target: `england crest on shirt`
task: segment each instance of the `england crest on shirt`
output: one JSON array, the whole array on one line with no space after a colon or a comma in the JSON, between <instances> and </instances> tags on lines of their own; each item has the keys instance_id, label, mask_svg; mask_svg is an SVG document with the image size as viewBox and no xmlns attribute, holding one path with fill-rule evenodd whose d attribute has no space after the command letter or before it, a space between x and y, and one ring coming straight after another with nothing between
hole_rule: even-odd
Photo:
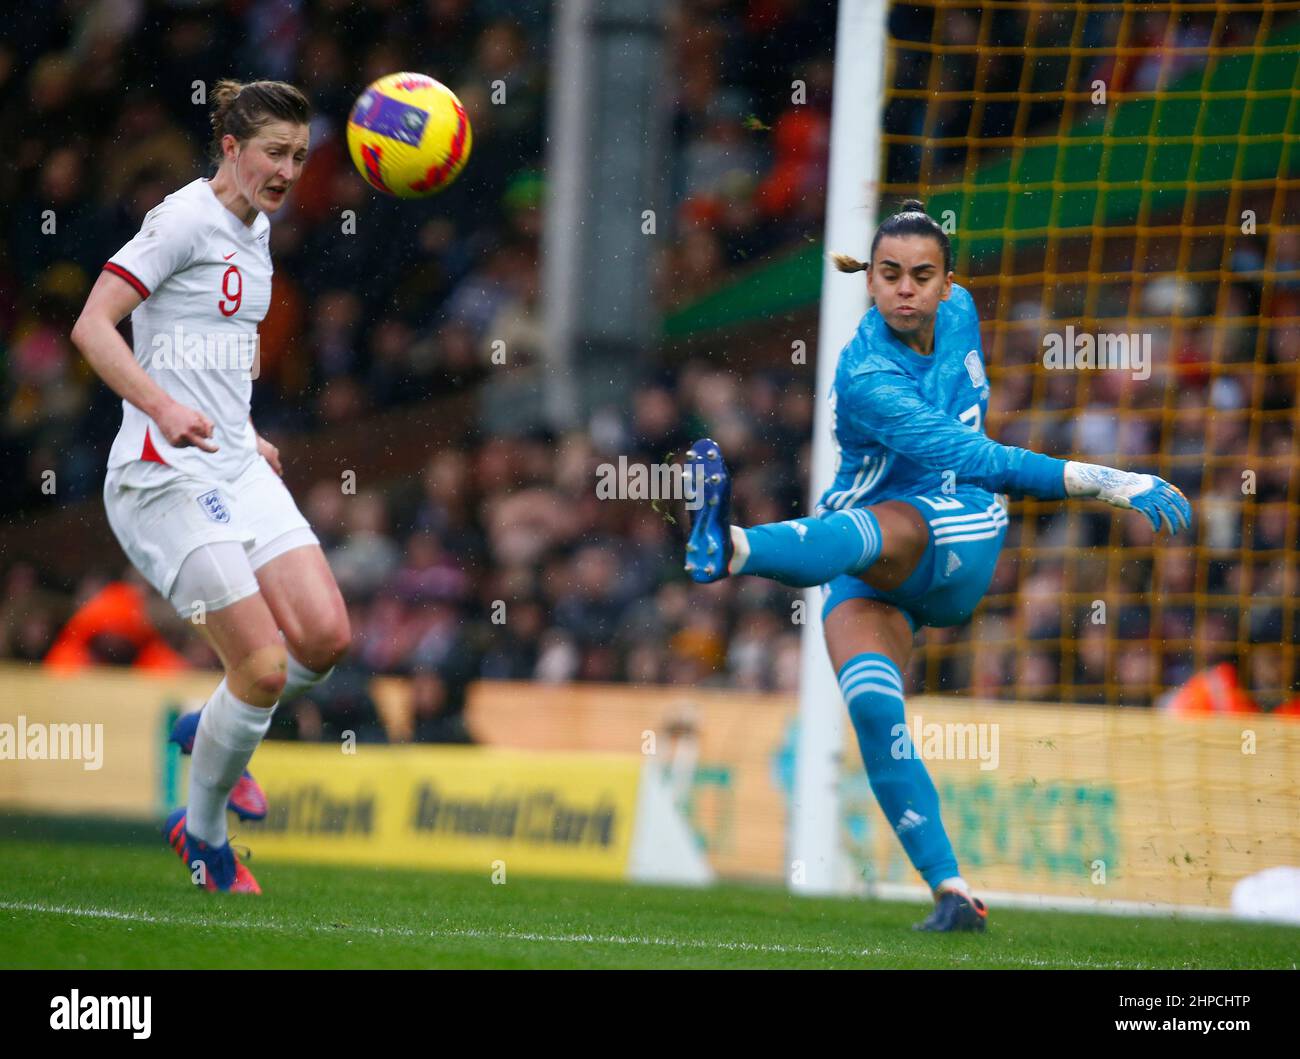
<instances>
[{"instance_id":1,"label":"england crest on shirt","mask_svg":"<svg viewBox=\"0 0 1300 1059\"><path fill-rule=\"evenodd\" d=\"M228 523L230 519L230 514L223 501L218 490L214 489L197 497L197 501L211 520L218 523Z\"/></svg>"}]
</instances>

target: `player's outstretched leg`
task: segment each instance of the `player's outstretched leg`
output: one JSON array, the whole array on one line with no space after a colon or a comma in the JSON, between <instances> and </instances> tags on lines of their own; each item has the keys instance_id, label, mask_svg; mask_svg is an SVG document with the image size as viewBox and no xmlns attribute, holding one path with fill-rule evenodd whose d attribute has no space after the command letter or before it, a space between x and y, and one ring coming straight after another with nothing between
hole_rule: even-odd
<instances>
[{"instance_id":1,"label":"player's outstretched leg","mask_svg":"<svg viewBox=\"0 0 1300 1059\"><path fill-rule=\"evenodd\" d=\"M941 819L938 793L907 732L901 671L886 654L869 651L852 656L839 670L838 679L849 710L872 791L913 864L935 894L936 904L932 914L915 929L927 931L984 931L988 912L983 903L969 895L969 889L959 875L956 857Z\"/></svg>"},{"instance_id":2,"label":"player's outstretched leg","mask_svg":"<svg viewBox=\"0 0 1300 1059\"><path fill-rule=\"evenodd\" d=\"M707 438L697 441L686 454L687 470L702 468L702 503L694 515L686 553L685 570L698 583L709 583L734 573L766 577L795 588L822 585L841 575L862 573L882 556L882 533L876 514L867 508L832 512L821 518L801 518L744 529L730 525L730 478L717 443Z\"/></svg>"},{"instance_id":3,"label":"player's outstretched leg","mask_svg":"<svg viewBox=\"0 0 1300 1059\"><path fill-rule=\"evenodd\" d=\"M186 809L182 806L170 814L163 827L163 837L186 866L195 884L210 892L223 892L261 894L261 889L251 872L236 856L228 841L218 847L206 843L192 835L186 828Z\"/></svg>"},{"instance_id":4,"label":"player's outstretched leg","mask_svg":"<svg viewBox=\"0 0 1300 1059\"><path fill-rule=\"evenodd\" d=\"M246 768L230 793L226 806L242 820L260 820L266 817L267 803L264 791ZM170 741L179 746L182 754L191 755L202 713L202 709L181 716L174 724L170 736Z\"/></svg>"}]
</instances>

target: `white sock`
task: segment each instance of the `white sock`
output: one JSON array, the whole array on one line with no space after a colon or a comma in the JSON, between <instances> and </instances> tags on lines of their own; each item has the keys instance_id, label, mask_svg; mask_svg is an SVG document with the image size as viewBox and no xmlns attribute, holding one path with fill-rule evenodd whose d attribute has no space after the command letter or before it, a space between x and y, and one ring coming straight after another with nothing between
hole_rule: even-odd
<instances>
[{"instance_id":1,"label":"white sock","mask_svg":"<svg viewBox=\"0 0 1300 1059\"><path fill-rule=\"evenodd\" d=\"M286 682L277 705L289 702L328 678L334 670L334 666L322 673L311 670L296 660L292 654L288 652Z\"/></svg>"},{"instance_id":2,"label":"white sock","mask_svg":"<svg viewBox=\"0 0 1300 1059\"><path fill-rule=\"evenodd\" d=\"M256 707L233 696L224 678L203 709L193 746L185 829L211 846L219 847L227 843L226 804L231 792L269 727L274 709Z\"/></svg>"},{"instance_id":3,"label":"white sock","mask_svg":"<svg viewBox=\"0 0 1300 1059\"><path fill-rule=\"evenodd\" d=\"M731 540L733 547L733 556L728 567L728 573L733 574L740 573L751 551L743 528L734 525L730 527Z\"/></svg>"},{"instance_id":4,"label":"white sock","mask_svg":"<svg viewBox=\"0 0 1300 1059\"><path fill-rule=\"evenodd\" d=\"M968 885L962 877L957 876L945 879L940 882L935 889L936 894L949 890L957 892L969 898L970 894L970 889Z\"/></svg>"}]
</instances>

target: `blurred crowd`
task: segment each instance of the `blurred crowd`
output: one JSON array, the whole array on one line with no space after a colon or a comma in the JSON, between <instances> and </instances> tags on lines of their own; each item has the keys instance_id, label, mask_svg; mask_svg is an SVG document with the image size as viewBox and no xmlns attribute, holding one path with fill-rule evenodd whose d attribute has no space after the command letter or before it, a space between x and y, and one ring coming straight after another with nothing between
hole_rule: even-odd
<instances>
[{"instance_id":1,"label":"blurred crowd","mask_svg":"<svg viewBox=\"0 0 1300 1059\"><path fill-rule=\"evenodd\" d=\"M371 673L411 676L419 739L462 740L464 691L474 678L659 682L794 692L799 670L802 595L764 580L737 578L703 588L681 574L681 512L671 504L597 499L594 486L601 463L660 461L705 433L718 439L735 470L736 521L751 525L805 514L813 409L807 369L733 374L696 359L670 369L648 360L630 406L606 409L572 434L511 430L545 337L538 305L549 7L492 0L279 0L177 5L92 1L25 8L0 48L0 128L12 150L0 173L0 200L10 204L0 236L0 509L36 518L43 509L97 496L121 405L79 362L67 333L103 261L132 236L148 208L204 170L207 107L192 102L193 86L227 76L293 79L314 100L313 149L294 201L272 225L275 295L262 331L262 375L254 389L254 418L263 433L329 430L387 408L459 395L477 409L473 428L430 459L421 477L350 495L323 480L297 496L327 552L353 617L354 651L317 706L291 721L307 737L336 722L381 735L365 682ZM993 389L989 434L1007 443L1164 474L1188 492L1202 517L1200 548L1156 546L1143 519L1077 505L1020 505L987 604L971 627L927 632L909 678L914 689L1145 706L1207 664L1240 660L1251 691L1273 706L1297 684L1296 366L1297 329L1232 321L1258 313L1266 294L1254 270L1265 258L1300 269L1300 245L1287 235L1276 245L1246 245L1232 265L1243 273L1220 306L1196 291L1156 287L1140 313L1164 320L1220 311L1219 322L1156 327L1157 363L1178 365L1137 388L1119 374L1042 373L1037 298L985 332ZM674 307L754 261L820 233L826 178L833 10L792 0L697 0L676 5L667 42L672 66L671 226L658 265L658 305ZM351 169L341 128L355 93L373 78L400 68L428 71L456 89L474 121L474 156L457 184L430 204L395 203L373 194ZM150 658L158 666L214 664L208 647L123 569L98 566L78 584L51 584L43 570L0 557L0 658L42 660L53 647L98 662L139 663L143 642L90 629L75 646L57 641L66 620L91 600L148 625ZM926 11L898 6L892 28L903 39L922 40ZM906 100L886 117L901 132L927 129L924 111ZM1026 25L1015 11L994 17L994 42L1013 41ZM921 175L908 144L888 154L891 173ZM522 354L505 373L490 369L493 340ZM954 11L943 32L958 42L981 39ZM929 84L930 73L902 60L895 78ZM1143 82L1154 76L1138 53L1121 76ZM356 235L339 237L340 210L357 211ZM1268 312L1295 317L1297 304L1277 302L1270 287ZM1258 472L1242 518L1242 469ZM509 105L488 102L494 80L507 82ZM998 297L972 282L988 320ZM41 492L45 470L58 471L57 496Z\"/></svg>"}]
</instances>

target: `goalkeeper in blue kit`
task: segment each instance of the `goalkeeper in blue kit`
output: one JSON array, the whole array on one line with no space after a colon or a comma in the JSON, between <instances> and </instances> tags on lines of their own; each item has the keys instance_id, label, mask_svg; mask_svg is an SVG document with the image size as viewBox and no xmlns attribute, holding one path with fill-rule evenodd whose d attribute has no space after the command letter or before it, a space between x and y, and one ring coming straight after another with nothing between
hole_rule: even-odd
<instances>
[{"instance_id":1,"label":"goalkeeper in blue kit","mask_svg":"<svg viewBox=\"0 0 1300 1059\"><path fill-rule=\"evenodd\" d=\"M686 571L698 583L738 574L767 577L793 587L823 586L825 639L857 737L871 788L912 863L935 894L935 910L917 929L936 931L984 930L988 911L963 880L941 817L937 792L921 758L893 734L905 730L903 676L919 626L950 627L970 620L992 578L1008 524L1004 492L1046 499L1091 498L1145 514L1155 529L1176 532L1191 525L1191 507L1178 489L1157 476L1064 460L994 442L982 432L989 398L976 308L970 294L952 281L949 237L914 199L878 227L867 264L837 254L841 271L865 270L874 303L839 357L831 399L837 464L834 482L817 503L815 516L748 528L730 525L730 479L718 445L707 438L695 443L685 458L703 471L704 502L696 513L687 546Z\"/></svg>"}]
</instances>

